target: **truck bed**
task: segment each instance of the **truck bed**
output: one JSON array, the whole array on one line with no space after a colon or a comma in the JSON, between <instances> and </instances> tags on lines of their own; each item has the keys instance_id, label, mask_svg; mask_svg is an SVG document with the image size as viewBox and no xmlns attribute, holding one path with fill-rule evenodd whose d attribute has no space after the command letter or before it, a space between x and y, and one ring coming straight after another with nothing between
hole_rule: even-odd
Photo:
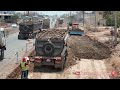
<instances>
[{"instance_id":1,"label":"truck bed","mask_svg":"<svg viewBox=\"0 0 120 90\"><path fill-rule=\"evenodd\" d=\"M51 29L47 30L44 30L40 32L37 36L37 39L44 40L49 38L54 39L58 39L56 40L60 39L60 40L64 39L67 33L67 30L65 29Z\"/></svg>"}]
</instances>

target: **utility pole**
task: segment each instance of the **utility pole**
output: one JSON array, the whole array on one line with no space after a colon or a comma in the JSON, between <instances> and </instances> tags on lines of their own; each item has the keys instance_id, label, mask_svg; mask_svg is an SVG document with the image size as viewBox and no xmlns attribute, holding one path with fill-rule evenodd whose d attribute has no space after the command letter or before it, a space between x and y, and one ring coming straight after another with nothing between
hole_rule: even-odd
<instances>
[{"instance_id":1,"label":"utility pole","mask_svg":"<svg viewBox=\"0 0 120 90\"><path fill-rule=\"evenodd\" d=\"M69 17L70 21L68 22L71 22L71 12L70 10Z\"/></svg>"},{"instance_id":2,"label":"utility pole","mask_svg":"<svg viewBox=\"0 0 120 90\"><path fill-rule=\"evenodd\" d=\"M89 13L90 17L90 23L89 23L91 27L91 13Z\"/></svg>"},{"instance_id":3,"label":"utility pole","mask_svg":"<svg viewBox=\"0 0 120 90\"><path fill-rule=\"evenodd\" d=\"M85 11L82 11L83 15L83 27L84 25L84 17Z\"/></svg>"},{"instance_id":4,"label":"utility pole","mask_svg":"<svg viewBox=\"0 0 120 90\"><path fill-rule=\"evenodd\" d=\"M95 30L96 28L96 10L95 12Z\"/></svg>"},{"instance_id":5,"label":"utility pole","mask_svg":"<svg viewBox=\"0 0 120 90\"><path fill-rule=\"evenodd\" d=\"M117 11L114 11L114 18L115 22L114 33L114 38L115 36L114 41L114 45L117 45Z\"/></svg>"},{"instance_id":6,"label":"utility pole","mask_svg":"<svg viewBox=\"0 0 120 90\"><path fill-rule=\"evenodd\" d=\"M27 16L29 16L29 11L27 11Z\"/></svg>"}]
</instances>

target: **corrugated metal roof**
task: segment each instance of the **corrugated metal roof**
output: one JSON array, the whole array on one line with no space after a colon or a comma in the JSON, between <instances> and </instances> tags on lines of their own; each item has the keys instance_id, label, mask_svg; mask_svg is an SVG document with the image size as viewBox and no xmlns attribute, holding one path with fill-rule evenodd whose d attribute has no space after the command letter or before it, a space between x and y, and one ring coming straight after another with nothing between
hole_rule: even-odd
<instances>
[{"instance_id":1,"label":"corrugated metal roof","mask_svg":"<svg viewBox=\"0 0 120 90\"><path fill-rule=\"evenodd\" d=\"M13 16L15 14L0 14L0 16Z\"/></svg>"}]
</instances>

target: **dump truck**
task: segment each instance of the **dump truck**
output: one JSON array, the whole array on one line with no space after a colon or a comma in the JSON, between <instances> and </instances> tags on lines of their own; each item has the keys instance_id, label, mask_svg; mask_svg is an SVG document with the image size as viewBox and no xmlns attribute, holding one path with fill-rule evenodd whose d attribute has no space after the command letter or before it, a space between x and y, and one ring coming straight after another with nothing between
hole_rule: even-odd
<instances>
[{"instance_id":1,"label":"dump truck","mask_svg":"<svg viewBox=\"0 0 120 90\"><path fill-rule=\"evenodd\" d=\"M18 39L30 39L35 37L37 33L39 33L41 31L42 27L42 21L38 20L40 21L36 20L32 20L32 18L27 19L29 18L25 19L20 23L19 24L19 32Z\"/></svg>"},{"instance_id":2,"label":"dump truck","mask_svg":"<svg viewBox=\"0 0 120 90\"><path fill-rule=\"evenodd\" d=\"M58 19L58 24L63 24L64 23L64 19L62 18L58 18L57 21Z\"/></svg>"},{"instance_id":3,"label":"dump truck","mask_svg":"<svg viewBox=\"0 0 120 90\"><path fill-rule=\"evenodd\" d=\"M63 23L64 23L64 19L62 18L57 18L55 25L55 27L62 27Z\"/></svg>"},{"instance_id":4,"label":"dump truck","mask_svg":"<svg viewBox=\"0 0 120 90\"><path fill-rule=\"evenodd\" d=\"M50 19L46 17L46 19L45 17L42 21L42 29L49 29L50 27Z\"/></svg>"},{"instance_id":5,"label":"dump truck","mask_svg":"<svg viewBox=\"0 0 120 90\"><path fill-rule=\"evenodd\" d=\"M79 27L79 23L69 23L68 27L69 33L69 35L78 35L82 36L84 34L84 30L83 29Z\"/></svg>"},{"instance_id":6,"label":"dump truck","mask_svg":"<svg viewBox=\"0 0 120 90\"><path fill-rule=\"evenodd\" d=\"M4 50L6 50L6 41L4 28L0 28L0 60L3 60L4 58Z\"/></svg>"},{"instance_id":7,"label":"dump truck","mask_svg":"<svg viewBox=\"0 0 120 90\"><path fill-rule=\"evenodd\" d=\"M66 60L67 52L67 42L68 36L67 32L68 34L67 30L53 29L55 30L51 30L43 31L36 36L35 45L35 51L36 55L34 61L34 68L39 67L44 65L48 66L52 66L61 70L65 69L64 68L64 65Z\"/></svg>"}]
</instances>

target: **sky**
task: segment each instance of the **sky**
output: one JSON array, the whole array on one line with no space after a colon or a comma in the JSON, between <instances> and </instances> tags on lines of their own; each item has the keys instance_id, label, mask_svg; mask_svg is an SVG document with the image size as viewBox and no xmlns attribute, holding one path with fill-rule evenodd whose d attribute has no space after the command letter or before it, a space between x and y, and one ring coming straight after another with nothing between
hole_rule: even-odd
<instances>
[{"instance_id":1,"label":"sky","mask_svg":"<svg viewBox=\"0 0 120 90\"><path fill-rule=\"evenodd\" d=\"M61 15L71 12L69 11L37 11L40 13L48 15Z\"/></svg>"},{"instance_id":2,"label":"sky","mask_svg":"<svg viewBox=\"0 0 120 90\"><path fill-rule=\"evenodd\" d=\"M39 13L41 13L49 15L53 15L58 14L56 15L61 15L66 14L71 12L69 11L39 11ZM76 11L73 12L72 10L72 13L75 13ZM90 11L85 11L88 12L92 12Z\"/></svg>"},{"instance_id":3,"label":"sky","mask_svg":"<svg viewBox=\"0 0 120 90\"><path fill-rule=\"evenodd\" d=\"M58 15L59 16L65 14L70 13L70 11L36 11L34 12L39 12L41 15L41 13L47 15ZM18 12L24 12L22 11L15 11Z\"/></svg>"},{"instance_id":4,"label":"sky","mask_svg":"<svg viewBox=\"0 0 120 90\"><path fill-rule=\"evenodd\" d=\"M70 11L36 11L34 12L39 12L40 14L51 15L58 15L59 16L65 14L70 13ZM89 12L91 11L87 11L85 12ZM74 12L76 12L75 10Z\"/></svg>"}]
</instances>

